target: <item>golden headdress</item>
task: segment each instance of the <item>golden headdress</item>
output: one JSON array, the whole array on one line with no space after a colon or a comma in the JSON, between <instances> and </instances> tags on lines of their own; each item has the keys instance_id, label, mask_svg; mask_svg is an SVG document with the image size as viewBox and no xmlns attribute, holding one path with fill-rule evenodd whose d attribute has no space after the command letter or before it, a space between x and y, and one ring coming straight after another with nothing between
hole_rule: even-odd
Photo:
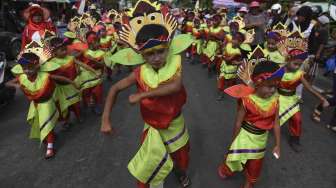
<instances>
[{"instance_id":1,"label":"golden headdress","mask_svg":"<svg viewBox=\"0 0 336 188\"><path fill-rule=\"evenodd\" d=\"M38 56L40 60L39 60L40 62L39 63L41 64L45 62L51 58L51 52L46 48L44 48L44 45L40 42L32 41L32 42L26 45L23 51L19 54L17 59L20 59L22 55L22 54L27 53L32 53Z\"/></svg>"},{"instance_id":2,"label":"golden headdress","mask_svg":"<svg viewBox=\"0 0 336 188\"><path fill-rule=\"evenodd\" d=\"M290 34L289 30L288 30L286 25L285 25L280 22L279 23L275 25L272 29L272 31L277 33L281 35L280 36L285 38Z\"/></svg>"},{"instance_id":3,"label":"golden headdress","mask_svg":"<svg viewBox=\"0 0 336 188\"><path fill-rule=\"evenodd\" d=\"M157 2L152 2L149 0L140 0L136 3L135 7L130 9L122 18L122 22L123 26L120 32L120 39L125 42L131 47L137 50L141 50L153 47L157 45L168 42L171 38L174 32L177 27L177 22L173 16L169 14L169 10L167 6L163 6Z\"/></svg>"}]
</instances>

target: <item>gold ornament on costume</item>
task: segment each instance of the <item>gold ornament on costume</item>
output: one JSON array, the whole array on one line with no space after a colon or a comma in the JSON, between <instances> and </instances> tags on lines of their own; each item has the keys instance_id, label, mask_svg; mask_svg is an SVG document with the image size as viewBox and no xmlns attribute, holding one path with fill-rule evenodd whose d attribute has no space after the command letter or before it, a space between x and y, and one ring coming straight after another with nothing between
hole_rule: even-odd
<instances>
[{"instance_id":1,"label":"gold ornament on costume","mask_svg":"<svg viewBox=\"0 0 336 188\"><path fill-rule=\"evenodd\" d=\"M152 47L161 43L169 41L177 27L177 22L173 16L169 14L168 7L162 5L157 2L152 2L148 0L140 0L136 3L135 7L130 9L122 19L123 26L120 32L120 39L128 44L134 49L139 50Z\"/></svg>"}]
</instances>

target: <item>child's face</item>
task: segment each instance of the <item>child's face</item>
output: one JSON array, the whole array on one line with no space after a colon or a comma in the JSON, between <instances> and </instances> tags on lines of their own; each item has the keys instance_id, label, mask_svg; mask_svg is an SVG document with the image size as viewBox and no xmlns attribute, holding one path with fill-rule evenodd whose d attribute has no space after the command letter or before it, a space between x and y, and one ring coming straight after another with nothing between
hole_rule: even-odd
<instances>
[{"instance_id":1,"label":"child's face","mask_svg":"<svg viewBox=\"0 0 336 188\"><path fill-rule=\"evenodd\" d=\"M152 66L155 70L157 70L161 68L165 65L166 61L166 57L168 52L168 48L161 48L153 51L152 50L147 52L142 53L143 56L146 62Z\"/></svg>"},{"instance_id":2,"label":"child's face","mask_svg":"<svg viewBox=\"0 0 336 188\"><path fill-rule=\"evenodd\" d=\"M35 23L39 23L42 22L42 15L40 13L36 13L38 14L34 14L32 17L32 21Z\"/></svg>"},{"instance_id":3,"label":"child's face","mask_svg":"<svg viewBox=\"0 0 336 188\"><path fill-rule=\"evenodd\" d=\"M22 65L23 71L28 77L32 77L37 74L38 68L38 64L34 63L30 63L28 64Z\"/></svg>"},{"instance_id":4,"label":"child's face","mask_svg":"<svg viewBox=\"0 0 336 188\"><path fill-rule=\"evenodd\" d=\"M278 81L264 81L266 82L261 85L256 87L256 94L260 97L265 99L269 98L274 95L277 89L278 83Z\"/></svg>"},{"instance_id":5,"label":"child's face","mask_svg":"<svg viewBox=\"0 0 336 188\"><path fill-rule=\"evenodd\" d=\"M98 49L99 48L99 44L98 40L93 41L90 45L90 48L93 49Z\"/></svg>"},{"instance_id":6,"label":"child's face","mask_svg":"<svg viewBox=\"0 0 336 188\"><path fill-rule=\"evenodd\" d=\"M277 44L276 40L269 38L267 40L267 47L269 51L276 51L277 49Z\"/></svg>"},{"instance_id":7,"label":"child's face","mask_svg":"<svg viewBox=\"0 0 336 188\"><path fill-rule=\"evenodd\" d=\"M292 60L288 62L286 67L288 71L292 72L296 71L301 67L302 63L302 61L300 60Z\"/></svg>"},{"instance_id":8,"label":"child's face","mask_svg":"<svg viewBox=\"0 0 336 188\"><path fill-rule=\"evenodd\" d=\"M67 50L65 46L61 46L63 47L58 48L55 53L55 56L58 58L64 58L67 54Z\"/></svg>"},{"instance_id":9,"label":"child's face","mask_svg":"<svg viewBox=\"0 0 336 188\"><path fill-rule=\"evenodd\" d=\"M233 37L232 40L232 45L235 47L239 47L240 43L241 44L240 40L236 37Z\"/></svg>"},{"instance_id":10,"label":"child's face","mask_svg":"<svg viewBox=\"0 0 336 188\"><path fill-rule=\"evenodd\" d=\"M235 33L238 32L239 28L234 24L231 24L230 27L230 31L231 33Z\"/></svg>"}]
</instances>

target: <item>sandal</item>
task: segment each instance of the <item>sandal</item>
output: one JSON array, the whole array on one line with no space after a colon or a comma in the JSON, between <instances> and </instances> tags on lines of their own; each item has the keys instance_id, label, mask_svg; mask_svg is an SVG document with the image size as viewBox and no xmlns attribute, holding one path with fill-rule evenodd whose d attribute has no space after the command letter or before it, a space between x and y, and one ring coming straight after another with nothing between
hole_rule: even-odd
<instances>
[{"instance_id":1,"label":"sandal","mask_svg":"<svg viewBox=\"0 0 336 188\"><path fill-rule=\"evenodd\" d=\"M179 178L180 184L181 184L183 188L189 187L191 185L191 181L189 177L186 175L184 176L183 176Z\"/></svg>"},{"instance_id":2,"label":"sandal","mask_svg":"<svg viewBox=\"0 0 336 188\"><path fill-rule=\"evenodd\" d=\"M227 179L228 176L227 176L223 173L222 168L220 165L217 170L217 172L220 178L223 179Z\"/></svg>"},{"instance_id":3,"label":"sandal","mask_svg":"<svg viewBox=\"0 0 336 188\"><path fill-rule=\"evenodd\" d=\"M55 156L55 152L53 148L48 148L45 155L45 159L50 159L54 157Z\"/></svg>"},{"instance_id":4,"label":"sandal","mask_svg":"<svg viewBox=\"0 0 336 188\"><path fill-rule=\"evenodd\" d=\"M321 111L320 111L315 108L312 114L312 120L317 123L320 123L321 121L321 116L320 118L321 114Z\"/></svg>"}]
</instances>

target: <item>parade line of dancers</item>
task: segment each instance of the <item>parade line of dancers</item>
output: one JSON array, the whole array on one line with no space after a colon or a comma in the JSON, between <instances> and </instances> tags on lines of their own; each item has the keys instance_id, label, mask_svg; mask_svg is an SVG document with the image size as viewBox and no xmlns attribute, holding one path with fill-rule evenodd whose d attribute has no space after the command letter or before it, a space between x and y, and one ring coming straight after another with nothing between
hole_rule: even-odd
<instances>
[{"instance_id":1,"label":"parade line of dancers","mask_svg":"<svg viewBox=\"0 0 336 188\"><path fill-rule=\"evenodd\" d=\"M321 101L318 109L314 111L313 118L318 120L321 110L329 105L328 101L311 87L301 67L308 61L307 40L300 28L289 30L287 24L279 22L266 29L266 42L262 45L254 45L256 29L262 23L246 21L247 8L243 7L238 11L238 15L229 20L226 16L226 9L220 9L208 16L201 10L184 10L185 21L179 24L177 20L178 15L173 15L168 6L148 0L139 0L134 7L120 12L111 10L99 16L87 13L73 17L68 24L68 30L63 37L56 36L56 30L50 22L48 10L35 4L31 5L24 14L28 24L25 29L22 51L12 71L16 78L6 83L6 86L20 88L30 102L27 120L31 127L30 138L37 139L46 145L45 159L49 159L55 156L55 125L62 123L62 129L67 130L71 126L70 117L72 111L76 118L81 124L81 102L97 116L102 117L101 132L110 133L113 129L110 118L118 93L135 84L138 92L129 96L129 103L140 105L141 115L145 123L141 138L141 147L128 165L129 172L136 178L138 188L144 188L161 184L170 172L174 173L183 187L188 187L191 183L188 173L190 141L182 110L188 97L182 81L182 69L184 60L194 62L199 61L208 69L208 75L217 75L218 100L222 100L226 93L237 100L237 115L234 123L232 143L223 160L218 162L218 175L225 180L239 171L244 171L246 178L243 188L252 188L260 175L266 148L269 131L273 130L276 143L271 153L277 158L281 157L280 146L280 129L287 121L290 134L289 143L292 149L297 152L301 151L300 142L302 119L300 111L300 99L295 92L301 84ZM102 84L106 78L110 80L123 66L127 66L131 71L129 75L112 85L104 101ZM259 2L251 2L248 14L258 14ZM178 29L183 34L176 34Z\"/></svg>"}]
</instances>

